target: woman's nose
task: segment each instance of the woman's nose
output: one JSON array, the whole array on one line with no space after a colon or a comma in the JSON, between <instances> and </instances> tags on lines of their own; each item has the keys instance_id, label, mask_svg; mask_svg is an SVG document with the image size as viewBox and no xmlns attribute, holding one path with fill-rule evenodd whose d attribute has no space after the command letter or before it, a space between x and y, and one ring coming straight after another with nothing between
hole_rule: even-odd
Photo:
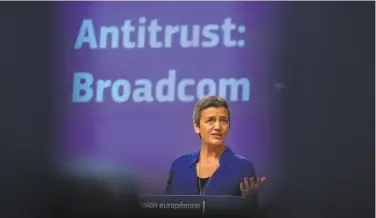
<instances>
[{"instance_id":1,"label":"woman's nose","mask_svg":"<svg viewBox=\"0 0 376 218\"><path fill-rule=\"evenodd\" d=\"M217 130L219 130L221 127L220 123L218 122L217 121L214 125L214 129Z\"/></svg>"}]
</instances>

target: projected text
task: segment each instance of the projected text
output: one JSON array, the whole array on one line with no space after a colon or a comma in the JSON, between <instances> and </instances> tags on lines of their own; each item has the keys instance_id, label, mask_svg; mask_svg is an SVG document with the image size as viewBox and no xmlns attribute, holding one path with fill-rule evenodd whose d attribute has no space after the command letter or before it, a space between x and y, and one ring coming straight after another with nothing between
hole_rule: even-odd
<instances>
[{"instance_id":1,"label":"projected text","mask_svg":"<svg viewBox=\"0 0 376 218\"><path fill-rule=\"evenodd\" d=\"M233 22L231 18L225 18L220 24L190 25L185 24L175 25L170 25L164 24L157 19L151 19L149 22L146 17L140 17L138 21L125 20L122 25L100 26L95 25L95 21L91 19L86 19L82 21L74 46L74 49L88 48L93 49L112 49L123 48L127 49L144 48L169 48L173 47L188 48L213 48L219 46L223 46L227 48L236 47L244 47L246 42L242 39L236 39L234 35L239 35L245 33L246 29L245 25L238 25Z\"/></svg>"},{"instance_id":2,"label":"projected text","mask_svg":"<svg viewBox=\"0 0 376 218\"><path fill-rule=\"evenodd\" d=\"M125 79L109 80L98 79L88 72L76 72L73 76L73 90L72 101L76 103L84 103L92 101L100 103L107 101L112 101L120 103L127 102L172 102L176 101L187 102L191 102L208 95L218 95L232 101L249 101L251 84L247 78L220 78L216 80L206 78L196 81L190 78L185 78L177 81L176 70L169 70L167 78L162 78L153 84L153 81L146 79L138 79L132 82Z\"/></svg>"}]
</instances>

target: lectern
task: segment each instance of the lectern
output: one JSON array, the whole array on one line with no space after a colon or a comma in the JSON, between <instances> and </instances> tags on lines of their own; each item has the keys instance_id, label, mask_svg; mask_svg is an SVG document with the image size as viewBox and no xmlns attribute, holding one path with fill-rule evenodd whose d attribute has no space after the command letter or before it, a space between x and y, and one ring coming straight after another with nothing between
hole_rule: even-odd
<instances>
[{"instance_id":1,"label":"lectern","mask_svg":"<svg viewBox=\"0 0 376 218\"><path fill-rule=\"evenodd\" d=\"M233 218L238 217L252 217L257 209L257 204L255 199L251 199L240 197L229 196L185 195L147 195L145 196L141 196L140 203L143 215L147 217L220 217L224 216Z\"/></svg>"}]
</instances>

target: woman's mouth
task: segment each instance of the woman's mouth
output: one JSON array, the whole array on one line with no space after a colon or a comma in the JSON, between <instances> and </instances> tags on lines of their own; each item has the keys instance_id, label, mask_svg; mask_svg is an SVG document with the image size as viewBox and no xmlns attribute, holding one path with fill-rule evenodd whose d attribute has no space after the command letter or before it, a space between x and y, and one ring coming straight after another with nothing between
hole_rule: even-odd
<instances>
[{"instance_id":1,"label":"woman's mouth","mask_svg":"<svg viewBox=\"0 0 376 218\"><path fill-rule=\"evenodd\" d=\"M222 134L216 133L212 134L213 137L217 139L221 138L222 136Z\"/></svg>"}]
</instances>

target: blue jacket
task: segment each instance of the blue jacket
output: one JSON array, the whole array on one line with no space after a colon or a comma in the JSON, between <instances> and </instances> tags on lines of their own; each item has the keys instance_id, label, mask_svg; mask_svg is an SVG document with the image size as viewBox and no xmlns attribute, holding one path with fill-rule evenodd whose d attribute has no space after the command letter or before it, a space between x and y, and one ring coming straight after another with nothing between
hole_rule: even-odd
<instances>
[{"instance_id":1,"label":"blue jacket","mask_svg":"<svg viewBox=\"0 0 376 218\"><path fill-rule=\"evenodd\" d=\"M206 183L203 189L204 191L204 195L218 195L237 196L241 196L240 183L246 178L252 178L256 179L256 175L254 167L252 163L244 157L231 151L231 149L227 147L219 159L220 165L216 172L212 175L211 180ZM200 150L195 151L195 152L184 154L175 159L171 165L169 177L167 184L166 193L168 195L198 195L200 194L197 187L198 180L196 170L196 165L199 159Z\"/></svg>"}]
</instances>

